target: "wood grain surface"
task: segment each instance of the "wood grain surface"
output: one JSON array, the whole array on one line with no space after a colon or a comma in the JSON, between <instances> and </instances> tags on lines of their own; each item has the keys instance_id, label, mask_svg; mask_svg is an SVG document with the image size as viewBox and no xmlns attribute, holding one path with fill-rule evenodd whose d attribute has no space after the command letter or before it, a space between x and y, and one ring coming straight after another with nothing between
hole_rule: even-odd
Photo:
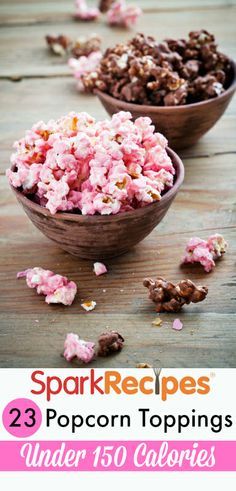
<instances>
[{"instance_id":1,"label":"wood grain surface","mask_svg":"<svg viewBox=\"0 0 236 491\"><path fill-rule=\"evenodd\" d=\"M236 246L235 194L236 184L236 143L235 139L236 97L220 121L197 145L179 153L185 164L185 182L173 205L157 229L134 249L127 254L108 262L109 274L97 278L92 271L92 262L73 257L62 251L40 233L30 222L17 202L6 181L5 170L8 166L12 142L37 120L55 118L71 110L87 111L99 119L107 114L96 97L76 93L74 81L64 59L52 56L46 49L44 36L49 33L63 33L74 37L95 31L104 38L103 47L131 37L134 32L108 28L103 20L94 23L73 22L73 2L50 0L30 1L2 0L0 7L0 54L1 60L0 83L1 110L0 115L0 143L1 147L0 172L0 367L68 367L61 355L66 332L75 332L85 339L96 339L100 332L109 328L119 330L125 338L125 347L119 355L95 360L91 366L122 367L134 367L141 362L164 367L236 367L236 333L235 310L236 302L236 272L235 268ZM139 0L144 12L137 29L159 38L184 36L192 29L206 28L215 33L222 50L236 59L235 28L236 1L208 0L204 1L162 0ZM175 282L187 277L209 288L208 298L202 303L188 306L178 316L184 324L183 331L177 332L170 327L176 315L162 314L163 327L153 327L152 322L156 316L153 304L148 300L146 290L142 285L143 276L162 275ZM79 292L72 306L47 305L34 291L27 288L24 280L16 280L16 272L32 266L41 266L65 275L78 283ZM179 268L180 261L186 240L194 234L204 238L215 232L223 233L230 245L228 253L220 260L212 273L206 274L199 266ZM80 306L82 299L94 299L97 303L96 310L86 313ZM81 366L74 362L73 367Z\"/></svg>"}]
</instances>

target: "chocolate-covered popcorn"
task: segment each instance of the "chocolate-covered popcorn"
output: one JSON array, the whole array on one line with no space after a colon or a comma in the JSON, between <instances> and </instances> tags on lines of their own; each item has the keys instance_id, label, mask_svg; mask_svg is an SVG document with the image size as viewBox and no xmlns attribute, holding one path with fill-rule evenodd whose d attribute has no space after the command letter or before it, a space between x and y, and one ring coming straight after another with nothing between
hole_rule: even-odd
<instances>
[{"instance_id":1,"label":"chocolate-covered popcorn","mask_svg":"<svg viewBox=\"0 0 236 491\"><path fill-rule=\"evenodd\" d=\"M71 50L71 54L74 58L78 58L82 56L87 56L91 54L92 52L96 52L100 51L101 47L101 39L98 35L94 34L93 34L86 38L80 37L74 42Z\"/></svg>"},{"instance_id":2,"label":"chocolate-covered popcorn","mask_svg":"<svg viewBox=\"0 0 236 491\"><path fill-rule=\"evenodd\" d=\"M196 286L191 280L187 279L181 281L175 285L172 283L160 277L159 276L156 280L149 278L144 279L143 285L149 289L149 297L156 305L156 312L176 312L180 311L184 304L197 303L202 301L206 298L208 291L207 287L201 286Z\"/></svg>"},{"instance_id":3,"label":"chocolate-covered popcorn","mask_svg":"<svg viewBox=\"0 0 236 491\"><path fill-rule=\"evenodd\" d=\"M120 351L123 347L124 342L124 338L116 331L108 331L106 332L101 334L98 339L98 346L99 344L98 352L98 356L102 356L104 357L109 355L115 352Z\"/></svg>"},{"instance_id":4,"label":"chocolate-covered popcorn","mask_svg":"<svg viewBox=\"0 0 236 491\"><path fill-rule=\"evenodd\" d=\"M102 13L106 13L110 8L112 4L113 2L114 4L114 0L100 0L99 5L99 9Z\"/></svg>"},{"instance_id":5,"label":"chocolate-covered popcorn","mask_svg":"<svg viewBox=\"0 0 236 491\"><path fill-rule=\"evenodd\" d=\"M67 36L61 34L57 36L51 35L46 35L45 38L48 45L48 46L53 53L57 55L62 56L68 53L70 46L71 48L72 43L71 39Z\"/></svg>"},{"instance_id":6,"label":"chocolate-covered popcorn","mask_svg":"<svg viewBox=\"0 0 236 491\"><path fill-rule=\"evenodd\" d=\"M222 93L229 84L231 72L230 60L227 56L219 52L213 35L204 30L189 32L188 39L173 40L169 38L158 44L153 37L142 34L138 34L126 44L121 43L112 48L107 49L95 69L85 75L81 81L87 91L98 89L109 94L118 99L138 104L169 106L176 106L200 101L216 97Z\"/></svg>"}]
</instances>

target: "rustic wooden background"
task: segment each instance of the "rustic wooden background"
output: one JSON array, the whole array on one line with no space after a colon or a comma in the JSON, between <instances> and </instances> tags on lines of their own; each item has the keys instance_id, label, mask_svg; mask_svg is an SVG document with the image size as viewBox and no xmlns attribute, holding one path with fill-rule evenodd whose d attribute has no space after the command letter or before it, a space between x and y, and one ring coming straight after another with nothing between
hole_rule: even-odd
<instances>
[{"instance_id":1,"label":"rustic wooden background","mask_svg":"<svg viewBox=\"0 0 236 491\"><path fill-rule=\"evenodd\" d=\"M5 170L8 166L12 142L21 136L37 120L55 118L71 110L87 111L97 118L105 118L105 112L96 97L78 94L65 60L49 54L44 39L45 34L67 34L73 37L95 32L103 36L103 48L131 37L132 31L108 28L104 19L96 23L73 22L73 1L21 0L1 0L0 11L1 36L0 49L1 64L0 79L1 105L0 128L1 151L0 166L1 205L0 238L1 247L0 322L0 367L67 367L67 363L60 355L66 333L73 331L88 340L94 340L105 328L117 329L125 336L125 349L117 356L95 360L91 366L134 367L139 361L162 367L236 367L236 327L235 323L236 283L235 260L235 225L236 143L235 138L236 98L218 124L194 147L181 152L186 171L185 183L164 220L150 236L128 254L108 262L109 274L98 278L92 273L92 262L74 258L59 249L34 228L12 195L5 177ZM136 29L159 38L184 36L192 29L206 28L215 34L222 50L236 59L235 29L236 1L210 0L145 0L137 2L145 9ZM170 327L176 315L161 315L164 325L160 328L151 325L156 316L142 283L143 276L161 275L175 281L188 277L209 287L209 295L203 303L187 307L179 316L185 325L180 333ZM16 280L16 272L32 266L41 266L66 275L78 283L79 293L72 307L49 306L34 291L27 288L24 280ZM200 267L180 268L179 263L186 240L195 234L203 238L215 232L223 233L230 245L229 251L211 274L205 274ZM80 306L80 298L96 300L97 306L93 312L86 313Z\"/></svg>"}]
</instances>

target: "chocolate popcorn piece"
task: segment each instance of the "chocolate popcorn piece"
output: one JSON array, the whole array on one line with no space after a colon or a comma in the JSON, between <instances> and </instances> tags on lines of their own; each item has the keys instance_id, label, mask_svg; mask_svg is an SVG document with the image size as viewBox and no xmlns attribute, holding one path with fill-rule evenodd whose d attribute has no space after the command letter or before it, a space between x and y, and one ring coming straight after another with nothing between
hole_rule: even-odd
<instances>
[{"instance_id":1,"label":"chocolate popcorn piece","mask_svg":"<svg viewBox=\"0 0 236 491\"><path fill-rule=\"evenodd\" d=\"M98 339L99 348L98 349L98 356L102 356L105 357L115 352L120 351L123 347L124 342L124 338L116 331L108 331L106 332L101 334Z\"/></svg>"},{"instance_id":2,"label":"chocolate popcorn piece","mask_svg":"<svg viewBox=\"0 0 236 491\"><path fill-rule=\"evenodd\" d=\"M75 59L83 56L87 56L94 52L101 51L101 38L95 34L91 34L90 36L86 37L79 37L76 41L72 41L68 36L62 35L55 36L47 35L45 38L49 48L54 54L58 55L63 56L67 54L71 54Z\"/></svg>"},{"instance_id":3,"label":"chocolate popcorn piece","mask_svg":"<svg viewBox=\"0 0 236 491\"><path fill-rule=\"evenodd\" d=\"M200 101L208 99L213 98L221 94L224 90L223 84L219 80L223 81L222 78L221 73L217 74L213 75L214 74L208 74L203 77L200 76L195 79L189 89L189 93L193 95L194 98Z\"/></svg>"},{"instance_id":4,"label":"chocolate popcorn piece","mask_svg":"<svg viewBox=\"0 0 236 491\"><path fill-rule=\"evenodd\" d=\"M109 10L111 6L114 2L114 0L100 0L99 4L99 8L100 12L105 13Z\"/></svg>"},{"instance_id":5,"label":"chocolate popcorn piece","mask_svg":"<svg viewBox=\"0 0 236 491\"><path fill-rule=\"evenodd\" d=\"M188 80L192 80L197 77L201 66L201 62L193 59L194 60L189 60L181 66L180 71L181 76L185 79Z\"/></svg>"},{"instance_id":6,"label":"chocolate popcorn piece","mask_svg":"<svg viewBox=\"0 0 236 491\"><path fill-rule=\"evenodd\" d=\"M85 37L81 37L76 40L73 45L71 50L71 54L74 58L78 58L82 56L87 56L91 54L93 52L100 51L101 47L101 38L95 34L92 34L92 35L86 38Z\"/></svg>"},{"instance_id":7,"label":"chocolate popcorn piece","mask_svg":"<svg viewBox=\"0 0 236 491\"><path fill-rule=\"evenodd\" d=\"M197 303L203 301L206 297L208 290L205 286L196 286L192 281L187 279L181 281L175 285L172 283L160 277L155 280L147 278L143 280L143 285L149 289L149 297L156 305L156 312L176 312L180 311L184 304Z\"/></svg>"},{"instance_id":8,"label":"chocolate popcorn piece","mask_svg":"<svg viewBox=\"0 0 236 491\"><path fill-rule=\"evenodd\" d=\"M174 91L168 93L164 98L164 105L167 106L173 106L182 105L186 103L187 95L187 88L185 84L183 84L182 87L181 87Z\"/></svg>"},{"instance_id":9,"label":"chocolate popcorn piece","mask_svg":"<svg viewBox=\"0 0 236 491\"><path fill-rule=\"evenodd\" d=\"M53 36L48 34L45 38L48 45L48 46L53 53L60 56L63 56L68 52L72 42L70 38L64 35Z\"/></svg>"}]
</instances>

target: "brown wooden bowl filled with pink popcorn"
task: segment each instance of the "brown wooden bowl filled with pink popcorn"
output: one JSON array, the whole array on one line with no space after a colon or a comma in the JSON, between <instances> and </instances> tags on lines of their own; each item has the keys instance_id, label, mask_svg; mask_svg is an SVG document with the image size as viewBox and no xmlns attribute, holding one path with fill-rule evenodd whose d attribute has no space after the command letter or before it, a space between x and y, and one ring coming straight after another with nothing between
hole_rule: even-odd
<instances>
[{"instance_id":1,"label":"brown wooden bowl filled with pink popcorn","mask_svg":"<svg viewBox=\"0 0 236 491\"><path fill-rule=\"evenodd\" d=\"M194 144L215 125L226 109L236 89L236 70L234 61L218 50L214 36L204 30L190 32L187 39L168 39L158 44L153 37L138 34L126 44L121 43L112 48L107 49L101 58L96 62L93 70L83 74L80 78L80 82L86 91L94 91L107 111L111 115L121 110L130 112L135 119L141 116L147 116L151 118L156 129L165 135L171 148L178 149L188 147ZM77 75L75 59L75 77Z\"/></svg>"},{"instance_id":2,"label":"brown wooden bowl filled with pink popcorn","mask_svg":"<svg viewBox=\"0 0 236 491\"><path fill-rule=\"evenodd\" d=\"M167 141L160 132L156 134L149 118L140 118L133 122L129 113L122 112L114 115L110 120L96 121L86 113L71 113L56 121L52 120L47 123L39 122L26 132L25 137L14 144L16 151L12 156L12 167L6 172L13 191L33 224L60 247L72 254L89 259L105 259L123 254L146 237L163 218L181 186L184 176L184 166L177 154L167 147Z\"/></svg>"}]
</instances>

